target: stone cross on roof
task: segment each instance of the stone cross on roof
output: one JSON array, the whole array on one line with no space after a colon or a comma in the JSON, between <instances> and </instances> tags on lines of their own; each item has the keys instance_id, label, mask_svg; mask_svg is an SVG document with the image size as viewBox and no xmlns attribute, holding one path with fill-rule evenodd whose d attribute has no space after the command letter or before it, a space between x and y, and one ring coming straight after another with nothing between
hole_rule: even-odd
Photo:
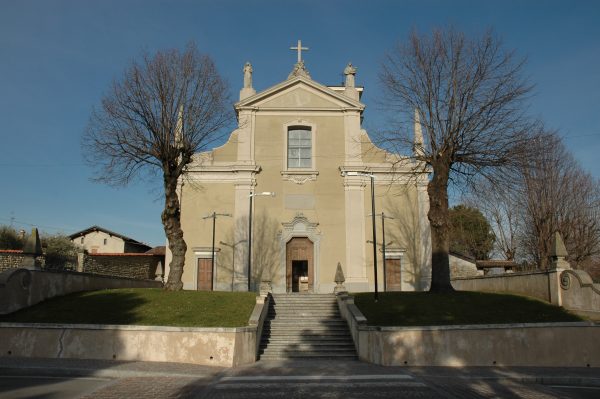
<instances>
[{"instance_id":1,"label":"stone cross on roof","mask_svg":"<svg viewBox=\"0 0 600 399\"><path fill-rule=\"evenodd\" d=\"M308 51L310 49L307 47L302 47L301 42L299 39L296 47L290 47L290 50L297 50L297 62L300 63L302 59L301 53L303 49L304 50Z\"/></svg>"}]
</instances>

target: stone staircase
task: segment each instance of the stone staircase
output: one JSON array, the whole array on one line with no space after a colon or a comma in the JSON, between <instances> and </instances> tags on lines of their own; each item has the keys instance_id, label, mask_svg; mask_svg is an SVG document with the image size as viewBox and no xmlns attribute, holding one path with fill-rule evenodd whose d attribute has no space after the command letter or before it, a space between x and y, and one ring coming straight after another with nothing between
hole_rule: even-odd
<instances>
[{"instance_id":1,"label":"stone staircase","mask_svg":"<svg viewBox=\"0 0 600 399\"><path fill-rule=\"evenodd\" d=\"M294 358L353 359L357 358L353 341L345 320L341 318L335 296L331 294L273 294L270 302L268 316L264 324L259 353L260 359L269 360L277 360Z\"/></svg>"}]
</instances>

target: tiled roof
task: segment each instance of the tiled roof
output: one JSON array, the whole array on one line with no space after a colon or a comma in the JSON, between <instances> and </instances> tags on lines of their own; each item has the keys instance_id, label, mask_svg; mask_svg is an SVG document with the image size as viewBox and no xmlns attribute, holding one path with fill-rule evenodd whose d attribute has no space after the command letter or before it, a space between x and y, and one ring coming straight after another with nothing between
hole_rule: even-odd
<instances>
[{"instance_id":1,"label":"tiled roof","mask_svg":"<svg viewBox=\"0 0 600 399\"><path fill-rule=\"evenodd\" d=\"M153 248L147 251L146 250L146 254L150 254L164 256L166 255L166 246L157 246Z\"/></svg>"},{"instance_id":2,"label":"tiled roof","mask_svg":"<svg viewBox=\"0 0 600 399\"><path fill-rule=\"evenodd\" d=\"M89 253L86 255L91 256L156 256L155 254L143 253Z\"/></svg>"},{"instance_id":3,"label":"tiled roof","mask_svg":"<svg viewBox=\"0 0 600 399\"><path fill-rule=\"evenodd\" d=\"M0 249L0 253L23 253L23 250L4 249Z\"/></svg>"}]
</instances>

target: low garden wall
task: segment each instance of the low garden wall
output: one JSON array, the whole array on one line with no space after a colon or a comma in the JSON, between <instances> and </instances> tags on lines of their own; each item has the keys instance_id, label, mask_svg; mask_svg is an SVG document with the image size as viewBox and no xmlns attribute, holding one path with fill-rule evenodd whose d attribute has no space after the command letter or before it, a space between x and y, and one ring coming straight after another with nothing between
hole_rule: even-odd
<instances>
[{"instance_id":1,"label":"low garden wall","mask_svg":"<svg viewBox=\"0 0 600 399\"><path fill-rule=\"evenodd\" d=\"M58 272L22 269L10 269L0 273L0 314L8 314L23 308L31 306L46 299L75 292L112 288L142 288L161 287L162 283L158 281L104 276L72 272Z\"/></svg>"},{"instance_id":2,"label":"low garden wall","mask_svg":"<svg viewBox=\"0 0 600 399\"><path fill-rule=\"evenodd\" d=\"M595 284L587 272L581 270L565 269L538 272L520 273L512 273L474 277L456 278L452 280L452 286L458 290L469 291L504 292L518 294L537 298L549 302L586 317L591 317L595 320L600 320L600 284Z\"/></svg>"},{"instance_id":3,"label":"low garden wall","mask_svg":"<svg viewBox=\"0 0 600 399\"><path fill-rule=\"evenodd\" d=\"M354 304L351 296L341 295L337 298L341 314L347 321L352 333L359 358L372 363L389 366L409 365L414 366L523 366L550 367L600 367L600 342L598 338L600 331L600 326L585 322L566 323L513 324L412 327L382 327L368 326L367 321Z\"/></svg>"},{"instance_id":4,"label":"low garden wall","mask_svg":"<svg viewBox=\"0 0 600 399\"><path fill-rule=\"evenodd\" d=\"M551 283L558 285L557 272L538 271L540 272L514 273L508 273L495 275L460 277L452 279L452 285L456 290L467 291L502 292L508 292L537 298L548 302L552 302L552 298Z\"/></svg>"}]
</instances>

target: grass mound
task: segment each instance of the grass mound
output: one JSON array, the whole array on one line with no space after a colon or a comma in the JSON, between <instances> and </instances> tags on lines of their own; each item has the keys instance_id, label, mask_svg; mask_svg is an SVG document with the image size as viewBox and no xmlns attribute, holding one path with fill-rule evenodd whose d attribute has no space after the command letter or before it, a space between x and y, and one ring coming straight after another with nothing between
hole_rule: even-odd
<instances>
[{"instance_id":1,"label":"grass mound","mask_svg":"<svg viewBox=\"0 0 600 399\"><path fill-rule=\"evenodd\" d=\"M255 303L255 293L242 292L165 291L161 289L111 289L77 293L51 299L26 309L4 316L0 316L0 322L57 323L86 324L122 324L168 326L207 327L235 327L246 326Z\"/></svg>"},{"instance_id":2,"label":"grass mound","mask_svg":"<svg viewBox=\"0 0 600 399\"><path fill-rule=\"evenodd\" d=\"M421 326L444 325L475 324L539 323L544 322L564 322L583 321L580 317L574 315L559 307L531 298L516 295L478 292L458 291L451 293L407 292L389 292L379 293L379 302L374 302L373 293L354 293L355 303L367 319L369 325L378 326Z\"/></svg>"}]
</instances>

